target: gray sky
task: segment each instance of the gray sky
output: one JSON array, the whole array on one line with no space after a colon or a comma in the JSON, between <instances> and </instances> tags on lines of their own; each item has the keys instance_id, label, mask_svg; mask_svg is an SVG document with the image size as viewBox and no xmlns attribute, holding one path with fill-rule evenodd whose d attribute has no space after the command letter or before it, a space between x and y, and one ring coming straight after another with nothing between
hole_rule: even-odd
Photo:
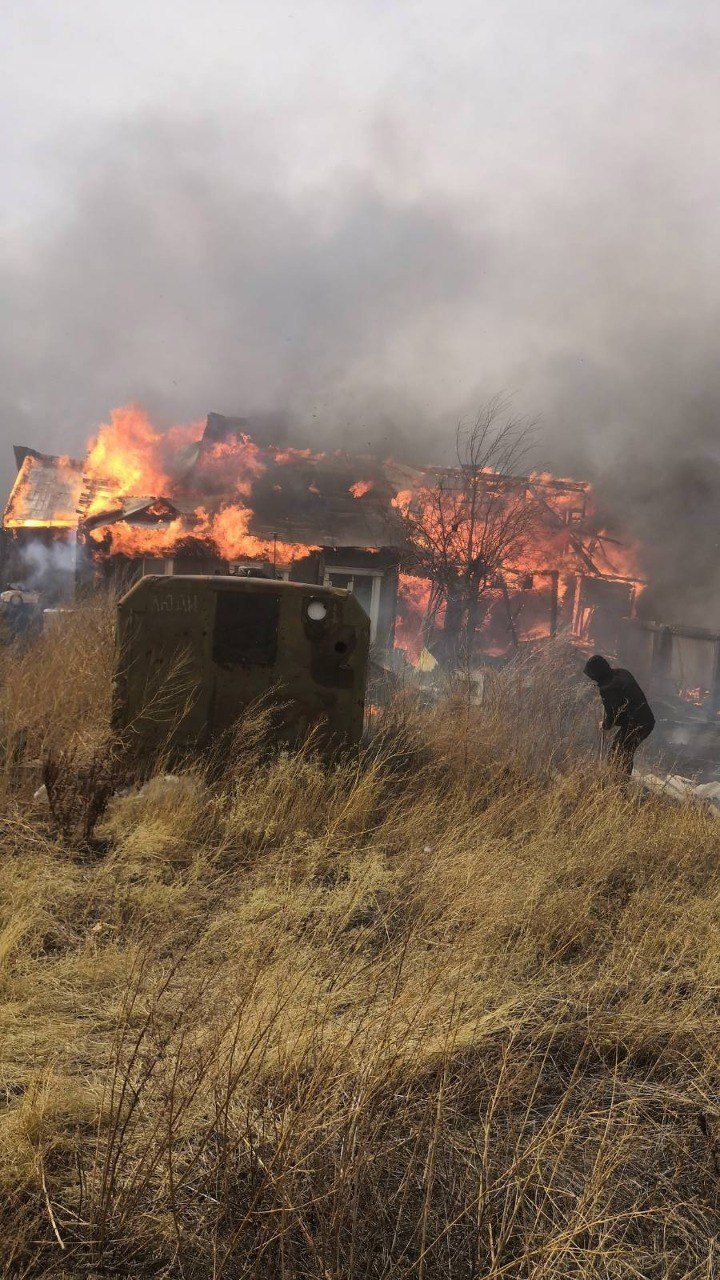
<instances>
[{"instance_id":1,"label":"gray sky","mask_svg":"<svg viewBox=\"0 0 720 1280\"><path fill-rule=\"evenodd\" d=\"M244 1L7 0L2 17L5 56L0 95L3 196L0 418L4 443L0 480L11 480L10 444L17 440L73 453L116 404L138 399L165 423L220 412L288 410L317 441L372 442L440 457L457 416L497 391L512 392L516 408L542 420L537 464L601 478L623 516L653 541L662 533L662 561L681 574L690 539L704 534L708 568L717 561L720 381L716 350L720 274L718 150L720 7L697 0L383 0ZM689 534L668 537L668 509Z\"/></svg>"}]
</instances>

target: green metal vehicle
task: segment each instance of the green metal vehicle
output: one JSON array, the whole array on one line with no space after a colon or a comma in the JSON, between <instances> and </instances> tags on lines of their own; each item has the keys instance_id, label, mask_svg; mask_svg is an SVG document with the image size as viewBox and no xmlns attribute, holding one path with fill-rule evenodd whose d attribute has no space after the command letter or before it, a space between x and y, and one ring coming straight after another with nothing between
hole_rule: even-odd
<instances>
[{"instance_id":1,"label":"green metal vehicle","mask_svg":"<svg viewBox=\"0 0 720 1280\"><path fill-rule=\"evenodd\" d=\"M346 590L261 578L181 575L144 577L119 601L113 713L113 726L134 757L150 759L166 748L174 754L205 749L230 730L246 708L260 700L273 702L279 743L293 746L314 730L318 744L329 750L358 742L362 734L370 632L370 621L356 598Z\"/></svg>"}]
</instances>

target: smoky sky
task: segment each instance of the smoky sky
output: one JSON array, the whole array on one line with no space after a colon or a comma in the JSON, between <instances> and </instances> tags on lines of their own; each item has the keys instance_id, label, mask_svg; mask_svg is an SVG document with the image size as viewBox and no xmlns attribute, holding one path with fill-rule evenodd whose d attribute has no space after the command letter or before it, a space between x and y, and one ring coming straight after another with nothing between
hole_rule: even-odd
<instances>
[{"instance_id":1,"label":"smoky sky","mask_svg":"<svg viewBox=\"0 0 720 1280\"><path fill-rule=\"evenodd\" d=\"M499 391L538 423L533 463L594 479L609 519L643 537L657 612L720 626L720 381L717 348L720 272L717 163L720 12L694 0L468 2L311 0L293 9L274 0L60 4L26 0L3 15L8 73L0 90L4 180L0 342L1 478L6 489L12 477L11 443L76 454L115 405L139 401L162 423L202 419L207 412L283 415L302 443L335 443L437 461L449 456L456 422Z\"/></svg>"}]
</instances>

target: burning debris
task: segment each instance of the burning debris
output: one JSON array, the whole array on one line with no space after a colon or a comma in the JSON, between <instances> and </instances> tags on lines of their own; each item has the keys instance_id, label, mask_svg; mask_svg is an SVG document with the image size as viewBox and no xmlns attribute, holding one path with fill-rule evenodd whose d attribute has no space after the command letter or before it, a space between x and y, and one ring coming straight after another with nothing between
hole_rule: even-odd
<instances>
[{"instance_id":1,"label":"burning debris","mask_svg":"<svg viewBox=\"0 0 720 1280\"><path fill-rule=\"evenodd\" d=\"M373 457L276 445L244 420L210 414L207 421L160 431L140 408L126 407L115 411L93 440L84 460L51 457L26 448L17 448L18 475L5 512L6 564L22 575L41 562L56 567L56 598L71 596L74 583L122 575L127 582L142 573L237 572L250 566L290 580L347 588L357 596L371 620L372 638L379 651L401 650L412 664L456 660L461 648L470 662L478 652L494 658L525 642L565 630L615 652L619 626L631 616L640 582L634 554L596 526L589 484L543 475L518 476L508 464L509 456L486 451L487 433L454 468L412 467ZM45 601L53 602L51 590L44 584Z\"/></svg>"}]
</instances>

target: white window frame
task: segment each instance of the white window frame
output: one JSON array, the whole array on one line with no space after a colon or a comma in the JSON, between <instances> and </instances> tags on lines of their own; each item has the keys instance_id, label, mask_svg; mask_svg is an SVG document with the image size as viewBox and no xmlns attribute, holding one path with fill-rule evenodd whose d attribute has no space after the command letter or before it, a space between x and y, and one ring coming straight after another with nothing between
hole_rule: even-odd
<instances>
[{"instance_id":1,"label":"white window frame","mask_svg":"<svg viewBox=\"0 0 720 1280\"><path fill-rule=\"evenodd\" d=\"M162 572L156 576L172 576L174 572L174 557L152 556L143 556L142 574L145 575L151 572L146 566L148 561L158 561L162 562Z\"/></svg>"},{"instance_id":2,"label":"white window frame","mask_svg":"<svg viewBox=\"0 0 720 1280\"><path fill-rule=\"evenodd\" d=\"M332 586L330 579L330 574L342 574L351 578L352 584L348 589L352 590L355 577L363 577L372 579L370 607L371 642L375 642L379 616L381 585L385 570L359 567L352 567L342 564L333 564L325 567L323 582L323 586Z\"/></svg>"}]
</instances>

